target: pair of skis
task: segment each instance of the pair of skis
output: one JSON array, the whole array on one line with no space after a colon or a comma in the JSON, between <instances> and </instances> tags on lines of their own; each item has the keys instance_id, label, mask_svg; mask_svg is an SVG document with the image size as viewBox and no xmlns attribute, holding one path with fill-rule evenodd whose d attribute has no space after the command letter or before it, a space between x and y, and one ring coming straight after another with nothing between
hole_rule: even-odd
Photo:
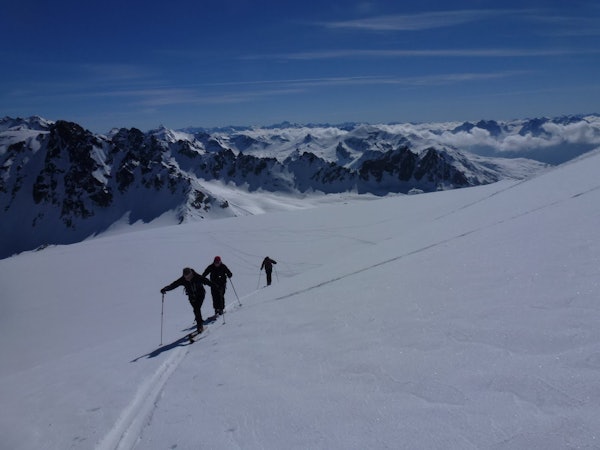
<instances>
[{"instance_id":1,"label":"pair of skis","mask_svg":"<svg viewBox=\"0 0 600 450\"><path fill-rule=\"evenodd\" d=\"M195 331L187 335L187 337L190 343L195 342L195 338L206 333L206 328L201 331ZM220 315L213 315L203 321L203 325L206 325L215 321ZM239 305L239 307L243 306L238 296L234 286L230 281L231 285L233 289ZM224 310L222 313L223 317L223 324L225 321Z\"/></svg>"},{"instance_id":2,"label":"pair of skis","mask_svg":"<svg viewBox=\"0 0 600 450\"><path fill-rule=\"evenodd\" d=\"M201 339L197 337L203 335L207 334L207 330L206 326L211 323L215 321L218 317L217 315L214 315L204 320L203 323L204 329L201 331L197 331L197 330L190 333L186 336L190 344L195 342L196 340Z\"/></svg>"},{"instance_id":3,"label":"pair of skis","mask_svg":"<svg viewBox=\"0 0 600 450\"><path fill-rule=\"evenodd\" d=\"M195 331L187 335L187 338L190 344L195 342L197 340L198 336L204 335L208 332L207 331L205 328L203 331Z\"/></svg>"}]
</instances>

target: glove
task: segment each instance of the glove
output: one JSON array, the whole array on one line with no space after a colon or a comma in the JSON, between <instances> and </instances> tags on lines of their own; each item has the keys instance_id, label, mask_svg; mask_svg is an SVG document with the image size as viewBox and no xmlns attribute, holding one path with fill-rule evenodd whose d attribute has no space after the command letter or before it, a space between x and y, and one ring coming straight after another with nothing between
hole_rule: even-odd
<instances>
[{"instance_id":1,"label":"glove","mask_svg":"<svg viewBox=\"0 0 600 450\"><path fill-rule=\"evenodd\" d=\"M163 293L163 295L167 292L165 288L162 288L160 291L162 295Z\"/></svg>"}]
</instances>

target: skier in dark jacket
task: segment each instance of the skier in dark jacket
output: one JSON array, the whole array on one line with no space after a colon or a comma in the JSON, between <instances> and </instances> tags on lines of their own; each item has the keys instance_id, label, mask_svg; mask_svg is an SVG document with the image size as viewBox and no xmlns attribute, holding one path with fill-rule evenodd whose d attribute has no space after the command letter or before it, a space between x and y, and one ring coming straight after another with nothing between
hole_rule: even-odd
<instances>
[{"instance_id":1,"label":"skier in dark jacket","mask_svg":"<svg viewBox=\"0 0 600 450\"><path fill-rule=\"evenodd\" d=\"M172 283L162 288L160 292L163 294L180 286L184 286L185 292L193 309L197 325L197 331L201 333L203 330L203 320L201 312L201 307L205 297L205 292L204 285L210 285L212 290L216 285L205 277L200 275L190 268L184 268L182 277L176 280Z\"/></svg>"},{"instance_id":2,"label":"skier in dark jacket","mask_svg":"<svg viewBox=\"0 0 600 450\"><path fill-rule=\"evenodd\" d=\"M277 262L267 256L263 261L260 270L264 269L266 274L267 284L267 285L271 285L272 280L271 274L272 275L273 264L277 264Z\"/></svg>"},{"instance_id":3,"label":"skier in dark jacket","mask_svg":"<svg viewBox=\"0 0 600 450\"><path fill-rule=\"evenodd\" d=\"M215 286L210 288L215 312L215 316L223 314L225 306L225 301L224 297L227 283L227 279L232 277L232 273L226 265L222 263L220 256L215 256L213 263L208 266L203 273L204 278L205 277L210 274L210 279Z\"/></svg>"}]
</instances>

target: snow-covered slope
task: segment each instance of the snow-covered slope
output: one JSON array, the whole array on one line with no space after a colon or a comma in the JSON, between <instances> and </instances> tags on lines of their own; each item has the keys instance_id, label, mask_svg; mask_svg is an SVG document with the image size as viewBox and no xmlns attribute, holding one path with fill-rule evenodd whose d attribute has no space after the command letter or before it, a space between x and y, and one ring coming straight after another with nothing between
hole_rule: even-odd
<instances>
[{"instance_id":1,"label":"snow-covered slope","mask_svg":"<svg viewBox=\"0 0 600 450\"><path fill-rule=\"evenodd\" d=\"M3 449L157 449L161 448L262 449L384 449L539 449L596 448L600 437L600 327L600 180L600 154L596 151L527 181L507 181L461 190L342 203L317 208L193 223L115 235L23 254L0 261L1 310L0 319L0 433ZM190 346L180 339L192 324L193 314L181 289L167 293L164 303L163 345L159 347L161 327L161 287L177 278L186 265L202 271L217 253L235 274L228 288L226 323L215 322L202 340ZM266 288L258 267L266 254L277 261L274 285ZM212 310L209 298L202 309L207 316Z\"/></svg>"}]
</instances>

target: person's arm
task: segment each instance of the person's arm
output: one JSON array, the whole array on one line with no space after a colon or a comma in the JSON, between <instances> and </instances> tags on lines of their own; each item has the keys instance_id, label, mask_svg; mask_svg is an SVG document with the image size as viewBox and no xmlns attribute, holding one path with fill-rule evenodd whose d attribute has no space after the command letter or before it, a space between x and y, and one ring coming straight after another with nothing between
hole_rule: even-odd
<instances>
[{"instance_id":1,"label":"person's arm","mask_svg":"<svg viewBox=\"0 0 600 450\"><path fill-rule=\"evenodd\" d=\"M182 285L183 283L183 278L180 278L178 279L172 283L166 286L161 289L161 293L163 294L168 291L170 291Z\"/></svg>"},{"instance_id":2,"label":"person's arm","mask_svg":"<svg viewBox=\"0 0 600 450\"><path fill-rule=\"evenodd\" d=\"M212 288L217 288L218 286L203 275L199 275L203 284L206 285L210 286Z\"/></svg>"}]
</instances>

